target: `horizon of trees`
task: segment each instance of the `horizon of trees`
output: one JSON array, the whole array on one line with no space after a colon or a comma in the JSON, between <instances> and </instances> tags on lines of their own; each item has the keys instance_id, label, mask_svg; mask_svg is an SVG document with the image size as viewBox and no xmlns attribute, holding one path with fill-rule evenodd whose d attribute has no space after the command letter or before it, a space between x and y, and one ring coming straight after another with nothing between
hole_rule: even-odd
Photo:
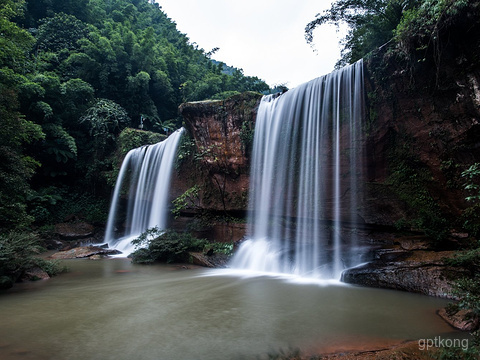
<instances>
[{"instance_id":1,"label":"horizon of trees","mask_svg":"<svg viewBox=\"0 0 480 360\"><path fill-rule=\"evenodd\" d=\"M157 3L145 0L0 0L0 112L2 125L0 131L0 228L5 230L26 227L33 223L39 225L54 221L54 209L79 197L108 199L112 184L106 173L112 169L114 160L112 156L120 132L127 127L137 128L142 119L144 129L165 134L182 126L177 110L182 102L203 100L212 98L221 99L236 92L253 91L267 93L273 90L261 79L244 75L242 70L211 59L213 52L207 53L190 42L187 36L177 31L175 22L168 18Z\"/></svg>"}]
</instances>

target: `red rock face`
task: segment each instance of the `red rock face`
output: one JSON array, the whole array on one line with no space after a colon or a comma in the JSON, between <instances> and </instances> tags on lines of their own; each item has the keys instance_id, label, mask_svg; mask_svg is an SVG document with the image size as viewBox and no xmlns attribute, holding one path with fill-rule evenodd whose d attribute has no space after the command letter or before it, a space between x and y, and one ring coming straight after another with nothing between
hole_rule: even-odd
<instances>
[{"instance_id":1,"label":"red rock face","mask_svg":"<svg viewBox=\"0 0 480 360\"><path fill-rule=\"evenodd\" d=\"M180 112L185 121L185 127L189 136L193 138L195 146L195 154L183 164L173 178L172 194L175 198L192 186L196 185L200 188L196 206L213 211L245 211L247 204L247 197L249 184L250 138L253 132L256 113L261 95L256 93L245 93L222 101L209 101L188 103L180 105Z\"/></svg>"},{"instance_id":2,"label":"red rock face","mask_svg":"<svg viewBox=\"0 0 480 360\"><path fill-rule=\"evenodd\" d=\"M370 223L391 224L402 218L408 219L416 215L408 206L408 202L399 198L397 189L391 187L391 177L402 166L401 161L409 160L404 165L417 172L425 174L428 179L423 179L422 185L447 219L456 219L466 207L471 205L464 200L467 195L463 189L465 180L460 173L474 163L480 161L480 66L473 60L474 55L463 52L448 59L438 69L432 61L416 66L409 71L407 63L401 63L385 54L376 54L367 64L366 88L369 95L370 122L367 146L368 199L365 205L365 220ZM456 49L449 49L454 53Z\"/></svg>"},{"instance_id":3,"label":"red rock face","mask_svg":"<svg viewBox=\"0 0 480 360\"><path fill-rule=\"evenodd\" d=\"M365 90L367 94L365 133L365 183L360 186L365 192L364 200L358 210L358 215L366 224L381 225L392 225L403 219L413 221L418 215L418 209L412 208L412 198L429 197L445 218L454 223L464 209L471 205L465 201L464 181L460 174L472 164L480 161L480 65L474 61L476 55L464 51L456 56L449 56L438 70L433 61L413 66L389 56L387 52L376 54L365 62ZM193 160L182 165L173 180L172 198L179 196L187 189L196 184L201 188L197 203L198 207L215 211L246 211L248 197L250 153L245 140L254 126L260 95L248 93L222 101L195 102L181 105L180 112L184 118L187 131L194 140L196 151ZM404 177L399 188L398 183L399 174ZM402 195L402 186L409 191ZM397 185L391 180L397 175Z\"/></svg>"}]
</instances>

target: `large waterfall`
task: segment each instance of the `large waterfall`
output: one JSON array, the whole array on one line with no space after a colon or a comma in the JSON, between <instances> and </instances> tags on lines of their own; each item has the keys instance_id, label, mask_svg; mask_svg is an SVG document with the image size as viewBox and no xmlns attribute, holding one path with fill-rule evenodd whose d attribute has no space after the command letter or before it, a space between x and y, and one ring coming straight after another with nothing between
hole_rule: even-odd
<instances>
[{"instance_id":1,"label":"large waterfall","mask_svg":"<svg viewBox=\"0 0 480 360\"><path fill-rule=\"evenodd\" d=\"M110 209L106 230L105 239L109 246L118 250L127 255L135 249L131 241L148 229L154 227L165 229L167 224L168 216L168 205L171 175L180 138L184 130L182 128L173 133L165 140L154 145L149 145L134 149L127 153L120 170L115 187ZM119 218L119 213L122 209L121 200L123 191L127 191L128 197L125 217L125 231L120 235L116 234L115 228Z\"/></svg>"},{"instance_id":2,"label":"large waterfall","mask_svg":"<svg viewBox=\"0 0 480 360\"><path fill-rule=\"evenodd\" d=\"M358 180L362 175L362 150L361 131L364 106L363 73L363 61L359 62L306 83L279 96L264 96L259 108L256 123L251 167L248 230L249 239L243 242L232 262L231 267L266 272L295 274L300 276L328 279L338 279L343 269L359 264L355 226L361 191Z\"/></svg>"}]
</instances>

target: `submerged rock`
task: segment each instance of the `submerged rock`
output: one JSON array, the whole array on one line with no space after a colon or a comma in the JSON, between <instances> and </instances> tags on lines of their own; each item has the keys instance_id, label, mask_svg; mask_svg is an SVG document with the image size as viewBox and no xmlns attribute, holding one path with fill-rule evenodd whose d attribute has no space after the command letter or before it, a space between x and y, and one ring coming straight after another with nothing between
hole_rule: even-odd
<instances>
[{"instance_id":1,"label":"submerged rock","mask_svg":"<svg viewBox=\"0 0 480 360\"><path fill-rule=\"evenodd\" d=\"M25 272L25 273L22 277L21 281L33 281L50 279L50 277L47 273L47 272L43 270L39 267L33 267Z\"/></svg>"},{"instance_id":2,"label":"submerged rock","mask_svg":"<svg viewBox=\"0 0 480 360\"><path fill-rule=\"evenodd\" d=\"M61 251L50 256L50 258L55 259L65 259L84 258L91 257L95 255L101 255L105 256L110 255L121 254L121 252L117 250L113 249L108 249L96 246L85 246L81 247L77 247L66 251Z\"/></svg>"},{"instance_id":3,"label":"submerged rock","mask_svg":"<svg viewBox=\"0 0 480 360\"><path fill-rule=\"evenodd\" d=\"M451 314L445 308L438 311L438 315L444 319L448 323L453 327L462 331L472 332L478 329L480 324L480 319L474 315L473 311L463 309Z\"/></svg>"}]
</instances>

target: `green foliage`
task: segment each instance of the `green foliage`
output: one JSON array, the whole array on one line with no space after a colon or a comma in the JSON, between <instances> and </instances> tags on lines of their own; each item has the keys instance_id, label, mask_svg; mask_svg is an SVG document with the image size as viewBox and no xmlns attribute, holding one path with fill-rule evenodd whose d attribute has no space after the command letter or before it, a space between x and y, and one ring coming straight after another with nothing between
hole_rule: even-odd
<instances>
[{"instance_id":1,"label":"green foliage","mask_svg":"<svg viewBox=\"0 0 480 360\"><path fill-rule=\"evenodd\" d=\"M26 213L26 198L30 189L29 182L39 164L39 163L25 153L26 146L44 137L40 126L28 120L18 112L18 94L17 90L23 79L11 70L0 70L0 117L1 121L0 134L0 229L10 229L21 228L29 225L33 219Z\"/></svg>"},{"instance_id":2,"label":"green foliage","mask_svg":"<svg viewBox=\"0 0 480 360\"><path fill-rule=\"evenodd\" d=\"M27 201L30 209L28 213L34 217L34 221L38 224L45 224L51 221L52 216L51 209L56 206L61 199L62 201L62 197L58 194L58 190L52 187L47 187L49 188L44 188L38 191L33 192L27 197Z\"/></svg>"},{"instance_id":3,"label":"green foliage","mask_svg":"<svg viewBox=\"0 0 480 360\"><path fill-rule=\"evenodd\" d=\"M38 267L42 269L52 276L62 271L58 263L45 260L36 256L42 251L36 235L30 233L16 232L10 232L8 233L0 233L0 288L9 288L29 270L33 268Z\"/></svg>"},{"instance_id":4,"label":"green foliage","mask_svg":"<svg viewBox=\"0 0 480 360\"><path fill-rule=\"evenodd\" d=\"M467 270L472 275L473 275L480 270L480 247L457 253L455 257L446 259L445 261L448 265L462 268Z\"/></svg>"},{"instance_id":5,"label":"green foliage","mask_svg":"<svg viewBox=\"0 0 480 360\"><path fill-rule=\"evenodd\" d=\"M162 141L166 139L166 136L162 134L146 131L137 130L132 128L125 128L120 134L118 138L117 145L118 149L120 149L120 157L124 157L130 150L146 145L155 144Z\"/></svg>"},{"instance_id":6,"label":"green foliage","mask_svg":"<svg viewBox=\"0 0 480 360\"><path fill-rule=\"evenodd\" d=\"M433 358L437 360L478 360L480 353L477 347L471 346L465 350L462 348L453 347L449 348L445 347L440 349L433 354Z\"/></svg>"},{"instance_id":7,"label":"green foliage","mask_svg":"<svg viewBox=\"0 0 480 360\"><path fill-rule=\"evenodd\" d=\"M242 94L238 91L230 90L228 91L226 91L218 93L210 97L211 100L224 100L232 96Z\"/></svg>"},{"instance_id":8,"label":"green foliage","mask_svg":"<svg viewBox=\"0 0 480 360\"><path fill-rule=\"evenodd\" d=\"M206 244L203 249L205 253L220 254L227 255L228 257L233 256L234 252L234 244L230 242L220 243L222 242L213 242L215 243Z\"/></svg>"},{"instance_id":9,"label":"green foliage","mask_svg":"<svg viewBox=\"0 0 480 360\"><path fill-rule=\"evenodd\" d=\"M305 35L307 42L313 43L313 31L319 26L329 23L334 24L337 26L344 23L348 26L348 32L342 43L344 47L342 51L342 56L336 66L342 66L357 61L371 51L389 41L393 38L394 31L400 22L405 11L418 5L420 0L375 0L371 1L355 0L338 0L332 3L331 8L326 10L307 25L305 29Z\"/></svg>"},{"instance_id":10,"label":"green foliage","mask_svg":"<svg viewBox=\"0 0 480 360\"><path fill-rule=\"evenodd\" d=\"M449 231L449 223L443 215L437 203L430 193L428 187L432 180L431 174L411 151L412 146L407 139L396 139L392 149L394 149L389 158L391 172L389 176L388 181L393 191L400 199L406 203L408 207L412 212L412 217L413 221L410 225L425 232L425 234L433 238L439 247L446 238ZM402 219L399 225L406 225L406 221Z\"/></svg>"},{"instance_id":11,"label":"green foliage","mask_svg":"<svg viewBox=\"0 0 480 360\"><path fill-rule=\"evenodd\" d=\"M181 138L178 146L176 162L175 163L175 169L179 169L183 163L189 159L192 159L194 155L195 157L196 152L196 148L195 144L194 139L189 136L188 134L184 134Z\"/></svg>"},{"instance_id":12,"label":"green foliage","mask_svg":"<svg viewBox=\"0 0 480 360\"><path fill-rule=\"evenodd\" d=\"M475 163L462 173L462 177L466 178L466 182L464 187L464 189L474 194L465 198L468 201L476 201L480 200L480 182L479 184L480 176L480 163Z\"/></svg>"},{"instance_id":13,"label":"green foliage","mask_svg":"<svg viewBox=\"0 0 480 360\"><path fill-rule=\"evenodd\" d=\"M188 260L188 252L193 251L201 251L207 243L207 240L197 238L188 233L179 233L171 230L163 231L155 227L147 230L131 243L141 248L135 251L132 255L132 260L134 263L149 264L159 261L170 263L175 262L184 262Z\"/></svg>"},{"instance_id":14,"label":"green foliage","mask_svg":"<svg viewBox=\"0 0 480 360\"><path fill-rule=\"evenodd\" d=\"M450 309L455 313L460 309L464 309L469 311L469 316L472 317L480 318L480 248L480 242L476 248L457 253L454 258L449 258L444 260L447 265L459 268L467 272L467 276L456 279L453 283L453 291L452 295L459 299L458 303L448 306L447 311ZM480 353L480 330L476 330L473 334L473 345L466 351L460 351L460 349L452 349L449 351L441 351L441 359L454 359L456 354L461 359L476 359Z\"/></svg>"},{"instance_id":15,"label":"green foliage","mask_svg":"<svg viewBox=\"0 0 480 360\"><path fill-rule=\"evenodd\" d=\"M0 228L27 227L34 218L38 226L40 219L47 220L52 211L46 197L38 195L49 186L59 188L66 183L76 194L80 187L90 196L102 195L105 199L110 196L112 181L108 181L115 172L116 161L113 156L121 131L127 127L138 126L141 117L145 119L144 128L158 133L169 133L182 125L178 115L178 107L183 100L197 100L249 90L258 91L268 90L269 86L258 78L244 76L242 70L228 67L211 59L205 51L190 43L188 38L177 30L174 22L168 18L159 5L147 0L34 0L0 0L0 116L2 123L0 132ZM137 143L137 136L127 145L121 145L122 149ZM138 142L145 144L143 135L138 135Z\"/></svg>"},{"instance_id":16,"label":"green foliage","mask_svg":"<svg viewBox=\"0 0 480 360\"><path fill-rule=\"evenodd\" d=\"M250 155L253 144L254 136L254 131L255 131L253 122L245 121L242 124L240 135L240 139L241 139L244 150L244 152L248 155Z\"/></svg>"},{"instance_id":17,"label":"green foliage","mask_svg":"<svg viewBox=\"0 0 480 360\"><path fill-rule=\"evenodd\" d=\"M70 159L75 159L77 155L77 148L75 140L62 126L50 123L42 126L43 129L46 135L46 140L45 144L47 148L47 154L54 155L57 162L66 163Z\"/></svg>"},{"instance_id":18,"label":"green foliage","mask_svg":"<svg viewBox=\"0 0 480 360\"><path fill-rule=\"evenodd\" d=\"M113 101L106 99L97 99L94 105L87 110L85 115L80 118L80 123L88 123L89 134L99 142L105 142L108 140L114 140L116 134L120 133L120 131L130 123L130 118L124 109Z\"/></svg>"},{"instance_id":19,"label":"green foliage","mask_svg":"<svg viewBox=\"0 0 480 360\"><path fill-rule=\"evenodd\" d=\"M472 310L472 314L478 318L480 315L480 275L476 275L471 278L463 278L455 282L453 294L460 298L458 305L460 308L465 309Z\"/></svg>"},{"instance_id":20,"label":"green foliage","mask_svg":"<svg viewBox=\"0 0 480 360\"><path fill-rule=\"evenodd\" d=\"M188 189L181 195L172 201L173 207L171 211L175 218L179 217L182 210L189 209L198 209L199 192L200 188L199 185L195 185Z\"/></svg>"},{"instance_id":21,"label":"green foliage","mask_svg":"<svg viewBox=\"0 0 480 360\"><path fill-rule=\"evenodd\" d=\"M469 6L469 0L427 0L419 2L414 8L406 9L403 13L401 20L394 32L397 42L407 44L412 43L413 38L417 43L416 47L421 46L426 47L429 42L435 42L439 35L438 31L445 25L441 23L450 21L464 9Z\"/></svg>"},{"instance_id":22,"label":"green foliage","mask_svg":"<svg viewBox=\"0 0 480 360\"><path fill-rule=\"evenodd\" d=\"M480 187L479 183L480 179L480 164L475 163L466 170L462 172L461 176L464 178L464 185L463 187L469 195L465 199L473 204L462 212L463 227L473 236L478 236L480 233Z\"/></svg>"},{"instance_id":23,"label":"green foliage","mask_svg":"<svg viewBox=\"0 0 480 360\"><path fill-rule=\"evenodd\" d=\"M57 205L48 207L51 216L50 221L45 222L53 224L57 222L62 222L68 216L74 215L92 224L105 224L108 218L109 204L109 199L102 197L95 196L91 194L83 192L79 189L75 192L68 188L57 189L56 193L62 198L57 200Z\"/></svg>"},{"instance_id":24,"label":"green foliage","mask_svg":"<svg viewBox=\"0 0 480 360\"><path fill-rule=\"evenodd\" d=\"M88 35L88 28L86 24L79 20L74 16L59 12L52 17L44 18L41 22L43 23L39 27L36 35L37 39L37 48L43 51L62 52L66 57L68 52L77 48L78 48L77 42Z\"/></svg>"},{"instance_id":25,"label":"green foliage","mask_svg":"<svg viewBox=\"0 0 480 360\"><path fill-rule=\"evenodd\" d=\"M342 66L356 61L385 44L391 42L395 44L400 51L409 58L415 58L416 51L421 51L423 58L428 48L432 49L436 58L440 55L440 33L455 21L461 21L466 11L473 9L472 2L465 0L374 0L370 1L356 0L338 0L332 3L331 8L316 16L305 28L305 36L308 43L313 43L313 32L317 27L328 23L336 25L345 24L349 27L347 34L341 42L343 46L341 59L337 62L337 66ZM424 60L421 58L416 61Z\"/></svg>"},{"instance_id":26,"label":"green foliage","mask_svg":"<svg viewBox=\"0 0 480 360\"><path fill-rule=\"evenodd\" d=\"M11 20L17 17L21 17L23 13L24 0L0 0L0 69L8 68L19 71L27 64L27 56L29 51L35 40L26 30L22 29Z\"/></svg>"},{"instance_id":27,"label":"green foliage","mask_svg":"<svg viewBox=\"0 0 480 360\"><path fill-rule=\"evenodd\" d=\"M80 123L86 124L89 130L91 145L90 149L84 150L91 155L92 161L87 167L86 177L95 189L99 182L106 182L109 180L98 176L111 167L111 160L106 159L108 153L113 152L118 134L130 123L130 119L126 111L119 104L107 99L97 99L93 106L87 110L85 115L80 118Z\"/></svg>"}]
</instances>

